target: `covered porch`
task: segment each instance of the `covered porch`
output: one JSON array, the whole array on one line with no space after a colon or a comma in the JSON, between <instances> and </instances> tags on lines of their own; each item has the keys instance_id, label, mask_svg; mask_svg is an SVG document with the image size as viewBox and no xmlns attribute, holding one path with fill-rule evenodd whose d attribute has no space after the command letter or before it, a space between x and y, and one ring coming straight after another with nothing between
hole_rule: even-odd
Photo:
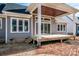
<instances>
[{"instance_id":1,"label":"covered porch","mask_svg":"<svg viewBox=\"0 0 79 59\"><path fill-rule=\"evenodd\" d=\"M75 13L79 11L63 3L56 3L58 4L54 3L42 3L44 4L39 3L37 4L32 4L28 7L28 11L29 9L32 15L31 26L32 32L31 30L32 35L39 36L37 37L39 38L35 39L38 43L44 41L53 40L57 40L57 39L61 40L61 43L63 39L69 38L73 37L73 39L76 33L75 25L76 27L76 25L74 21L75 21ZM68 14L73 14L73 35L69 35L68 36L67 31L65 27L66 27L67 24L61 26L65 28L63 30L62 28L63 32L58 32L60 33L57 32L56 34L56 31L53 31L56 30L60 30L56 28L54 27L56 27L57 26L53 27L53 25L57 23L55 23L56 20L54 19L61 16L70 15ZM53 30L53 28L55 28L55 29Z\"/></svg>"}]
</instances>

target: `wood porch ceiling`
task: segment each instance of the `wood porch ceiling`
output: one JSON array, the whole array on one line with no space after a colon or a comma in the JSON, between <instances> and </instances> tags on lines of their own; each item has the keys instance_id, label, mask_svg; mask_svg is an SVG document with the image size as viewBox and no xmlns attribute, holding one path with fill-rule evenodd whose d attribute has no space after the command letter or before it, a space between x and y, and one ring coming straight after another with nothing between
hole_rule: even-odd
<instances>
[{"instance_id":1,"label":"wood porch ceiling","mask_svg":"<svg viewBox=\"0 0 79 59\"><path fill-rule=\"evenodd\" d=\"M52 17L54 17L67 13L67 12L59 10L45 6L41 6L41 9L42 13L41 11L42 15L54 16ZM37 14L37 7L33 12L33 13Z\"/></svg>"}]
</instances>

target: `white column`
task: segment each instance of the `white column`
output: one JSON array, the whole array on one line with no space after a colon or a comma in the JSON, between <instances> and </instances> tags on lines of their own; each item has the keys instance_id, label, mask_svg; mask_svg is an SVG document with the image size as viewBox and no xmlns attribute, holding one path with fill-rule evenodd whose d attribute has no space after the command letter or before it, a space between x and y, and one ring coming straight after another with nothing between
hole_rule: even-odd
<instances>
[{"instance_id":1,"label":"white column","mask_svg":"<svg viewBox=\"0 0 79 59\"><path fill-rule=\"evenodd\" d=\"M7 14L6 16L5 27L5 43L7 43Z\"/></svg>"},{"instance_id":2,"label":"white column","mask_svg":"<svg viewBox=\"0 0 79 59\"><path fill-rule=\"evenodd\" d=\"M53 26L52 22L53 18L51 18L50 21L50 34L53 34Z\"/></svg>"},{"instance_id":3,"label":"white column","mask_svg":"<svg viewBox=\"0 0 79 59\"><path fill-rule=\"evenodd\" d=\"M38 5L38 12L37 10L38 14L37 12L38 20L38 35L40 40L41 36L41 4L40 3L36 4Z\"/></svg>"},{"instance_id":4,"label":"white column","mask_svg":"<svg viewBox=\"0 0 79 59\"><path fill-rule=\"evenodd\" d=\"M31 22L31 36L33 36L33 17L32 15Z\"/></svg>"},{"instance_id":5,"label":"white column","mask_svg":"<svg viewBox=\"0 0 79 59\"><path fill-rule=\"evenodd\" d=\"M73 35L76 35L76 28L75 19L76 21L75 17L75 13L73 13Z\"/></svg>"}]
</instances>

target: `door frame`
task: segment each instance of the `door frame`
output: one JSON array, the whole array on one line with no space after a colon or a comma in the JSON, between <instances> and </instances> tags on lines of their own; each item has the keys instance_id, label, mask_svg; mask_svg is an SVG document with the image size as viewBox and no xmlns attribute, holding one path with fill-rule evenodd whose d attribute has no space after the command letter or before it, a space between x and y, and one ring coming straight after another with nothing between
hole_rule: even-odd
<instances>
[{"instance_id":1,"label":"door frame","mask_svg":"<svg viewBox=\"0 0 79 59\"><path fill-rule=\"evenodd\" d=\"M52 22L51 24L51 18L47 18L50 19L50 21L48 22L44 21L44 19L46 17L42 17L43 19L43 21L40 22L43 23L50 24L50 32L51 34L51 29L52 27L51 28ZM36 30L36 23L37 23L39 22L35 21L35 35L37 35ZM36 21L36 18L35 19ZM44 29L43 30L44 32Z\"/></svg>"}]
</instances>

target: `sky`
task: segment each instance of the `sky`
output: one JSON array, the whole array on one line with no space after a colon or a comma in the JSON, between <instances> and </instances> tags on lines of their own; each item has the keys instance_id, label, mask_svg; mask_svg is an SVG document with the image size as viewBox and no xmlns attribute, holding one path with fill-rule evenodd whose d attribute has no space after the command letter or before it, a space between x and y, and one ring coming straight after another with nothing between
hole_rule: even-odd
<instances>
[{"instance_id":1,"label":"sky","mask_svg":"<svg viewBox=\"0 0 79 59\"><path fill-rule=\"evenodd\" d=\"M69 5L75 8L79 9L79 3L66 3Z\"/></svg>"},{"instance_id":2,"label":"sky","mask_svg":"<svg viewBox=\"0 0 79 59\"><path fill-rule=\"evenodd\" d=\"M79 3L69 3L67 4L79 10ZM79 17L79 12L75 14L77 15L75 16Z\"/></svg>"}]
</instances>

